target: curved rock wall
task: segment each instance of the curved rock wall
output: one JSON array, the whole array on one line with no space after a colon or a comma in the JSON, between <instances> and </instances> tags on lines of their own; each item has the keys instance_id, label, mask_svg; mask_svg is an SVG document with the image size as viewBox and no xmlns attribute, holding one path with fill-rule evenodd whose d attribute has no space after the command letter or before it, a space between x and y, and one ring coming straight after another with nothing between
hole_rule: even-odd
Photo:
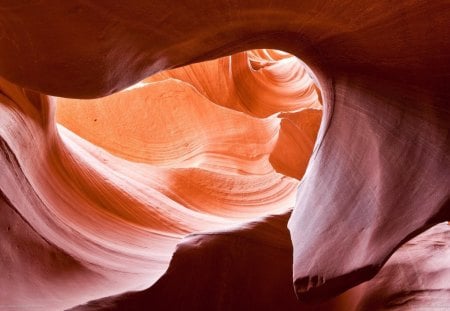
<instances>
[{"instance_id":1,"label":"curved rock wall","mask_svg":"<svg viewBox=\"0 0 450 311\"><path fill-rule=\"evenodd\" d=\"M297 105L284 106L282 102L272 104L273 114L259 118L248 112L228 108L221 102L212 102L209 98L221 99L215 92L201 93L208 86L205 82L195 84L193 79L175 79L176 74L193 71L202 64L161 74L113 95L95 100L83 100L49 97L21 88L2 79L2 142L4 175L2 185L5 213L15 212L5 219L6 224L21 220L26 228L35 234L28 237L18 233L19 226L7 235L9 245L34 242L29 250L33 255L31 260L19 249L5 249L6 256L11 257L6 268L8 272L21 271L26 264L28 272L2 281L2 300L11 306L51 309L65 308L94 299L150 286L165 272L176 246L187 233L236 227L261 216L286 212L294 205L298 180L279 173L276 168L301 177L311 152L320 121L321 108L312 80L298 59L283 53L283 60L274 60L269 54L254 58L256 51L239 54L261 68L256 70L246 61L229 68L243 72L247 70L255 76L255 81L270 74L279 76L260 84L259 92L269 93L278 80L294 86L293 103L298 96L298 89L305 89ZM47 264L54 275L51 279L41 272ZM305 138L297 141L298 149L291 148L291 140L298 136ZM213 66L223 63L223 58L202 65ZM240 84L240 79L224 79L228 84ZM245 98L251 102L253 89L249 88ZM286 150L290 150L291 161L285 161ZM282 125L285 121L294 124L290 129ZM26 277L32 277L34 282L28 283ZM222 87L215 82L216 92ZM269 51L274 57L279 52ZM44 294L51 289L52 294Z\"/></svg>"},{"instance_id":2,"label":"curved rock wall","mask_svg":"<svg viewBox=\"0 0 450 311\"><path fill-rule=\"evenodd\" d=\"M450 61L449 2L391 1L276 1L170 2L119 2L61 1L1 3L0 44L2 172L0 181L2 214L7 214L3 260L9 277L2 280L2 299L6 304L58 309L127 290L146 288L164 272L176 245L187 232L223 228L271 212L287 211L287 201L274 209L273 193L289 198L297 182L278 173L301 179L289 227L293 248L293 278L297 296L304 301L323 301L375 276L386 265L377 284L392 292L401 290L392 306L411 307L408 303L427 302L422 293L432 293L444 303L448 293L448 260L433 262L435 271L428 268L429 258L423 255L405 261L425 277L422 287L409 292L396 288L384 275L390 271L388 258L395 261L405 242L434 225L450 219L449 67ZM170 122L173 135L156 136L153 144L147 139L153 128L133 129L127 116L145 124L144 101L134 102L131 92L160 94L160 107L166 95L159 87L168 85L175 90L187 89L193 102L200 98L198 114L189 107L176 106L185 117L171 118L161 114L159 127ZM293 60L280 52L256 51L155 75L133 90L117 92L160 71L260 47L280 48L302 58L314 73L297 63L284 67ZM75 98L93 98L115 93L115 99L92 99L90 108L72 106L69 100L60 100L68 113L61 112L59 119L86 141L54 123L55 99L44 94ZM306 164L317 121L312 114L318 100L324 102L324 117L310 162ZM267 202L263 204L249 196L223 196L229 189L247 189L258 197L258 184L265 190ZM376 297L391 297L385 291L358 291L361 308L376 304ZM233 145L231 157L218 146L205 147L205 143L223 139L219 131L227 134ZM104 110L110 102L112 117L95 121L95 109ZM220 106L236 110L211 123L211 132L205 120L224 111ZM254 148L249 148L246 126L258 129ZM293 73L307 80L290 88L285 85ZM191 194L205 189L212 197L177 195L172 189ZM175 121L196 123L195 132L178 128ZM176 147L155 152L164 139L174 141ZM224 172L235 166L243 169L232 174L246 176L231 180ZM135 110L122 107L120 98L132 101ZM256 185L243 172L258 175ZM139 135L136 143L126 140L131 133ZM445 239L436 249L449 248ZM85 113L86 123L76 121ZM114 155L97 148L96 143ZM310 81L316 81L321 93ZM164 213L170 207L177 212ZM23 241L31 245L25 251ZM204 145L191 145L198 140Z\"/></svg>"}]
</instances>

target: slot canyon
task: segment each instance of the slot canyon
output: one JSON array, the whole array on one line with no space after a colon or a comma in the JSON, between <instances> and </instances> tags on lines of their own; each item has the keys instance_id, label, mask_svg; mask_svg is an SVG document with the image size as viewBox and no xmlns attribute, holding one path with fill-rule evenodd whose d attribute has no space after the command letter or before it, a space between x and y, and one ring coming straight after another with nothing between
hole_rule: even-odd
<instances>
[{"instance_id":1,"label":"slot canyon","mask_svg":"<svg viewBox=\"0 0 450 311\"><path fill-rule=\"evenodd\" d=\"M314 0L114 1L0 0L0 310L305 310L450 310L450 1L386 1Z\"/></svg>"}]
</instances>

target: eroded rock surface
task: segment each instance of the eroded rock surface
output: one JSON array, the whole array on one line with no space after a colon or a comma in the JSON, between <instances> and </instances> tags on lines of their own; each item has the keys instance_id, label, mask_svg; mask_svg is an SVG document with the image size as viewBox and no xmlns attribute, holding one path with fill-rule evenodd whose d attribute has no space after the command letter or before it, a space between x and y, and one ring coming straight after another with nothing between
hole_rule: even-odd
<instances>
[{"instance_id":1,"label":"eroded rock surface","mask_svg":"<svg viewBox=\"0 0 450 311\"><path fill-rule=\"evenodd\" d=\"M7 241L2 259L10 277L1 279L0 300L7 306L33 305L44 310L65 308L96 298L149 287L164 273L177 244L186 233L227 228L267 214L287 212L295 195L295 206L288 225L293 246L293 280L297 296L304 301L323 301L369 279L389 291L361 291L361 308L376 304L376 297L390 297L391 307L408 307L414 300L432 304L421 292L444 297L448 294L448 252L439 253L447 259L432 263L436 270L430 270L424 248L414 260L399 254L405 242L434 225L450 219L449 67L450 61L449 2L392 1L261 1L151 2L32 1L0 2L0 111L1 163L0 188ZM390 286L383 275L399 272L388 265L390 255L424 274L423 287L405 291L409 285ZM47 95L91 99L85 108L64 99L60 119L71 131L56 125L54 117L56 99ZM308 161L317 126L315 112L318 102L324 102L324 116L312 156ZM264 47L282 49L302 58L310 70L285 54L269 50L241 51ZM132 93L147 93L150 101L158 104L147 111L146 100L136 100ZM68 286L56 286L42 269L49 266L49 276L55 276ZM146 125L144 112L157 116L154 128ZM162 73L157 72L205 60L211 61ZM144 79L142 86L116 93ZM185 107L169 100L174 99L191 103ZM112 116L96 118L97 109ZM159 128L169 128L173 131L160 135ZM157 112L170 106L171 115ZM175 142L168 148L161 148L162 142ZM31 244L28 251L13 246ZM169 95L164 88L183 93ZM23 231L13 230L15 224L24 227ZM114 93L111 98L92 99ZM132 103L128 110L121 100ZM131 127L134 121L144 127ZM397 274L395 284L403 282ZM296 179L302 179L297 191ZM228 148L222 148L228 137Z\"/></svg>"},{"instance_id":2,"label":"eroded rock surface","mask_svg":"<svg viewBox=\"0 0 450 311\"><path fill-rule=\"evenodd\" d=\"M280 52L270 52L272 56L265 55L274 66L265 70L274 74L281 71L283 80L288 71L293 70L291 84L298 83L315 94L304 93L307 97L296 106L273 106L279 111L259 117L250 112L231 108L221 102L213 102L189 79L180 80L170 76L190 69L182 68L154 77L155 81L145 81L116 94L99 99L83 100L49 97L20 87L2 79L2 165L5 173L2 177L5 223L9 226L19 220L36 236L21 235L16 231L7 232L7 245L33 244L26 253L11 246L5 249L7 271L29 271L2 280L2 301L19 308L63 309L95 299L151 286L166 270L176 246L186 234L208 230L224 230L265 215L287 212L294 204L298 179L302 175L312 149L320 120L321 108L313 82L297 58L282 54L290 63L280 67L271 57ZM291 148L291 141L285 137L304 136L300 149ZM280 125L290 117L300 120L294 128L286 128ZM247 63L241 62L235 69L253 71ZM49 269L56 280L39 271ZM289 148L292 162L282 156ZM267 82L261 91L270 92L271 84ZM241 53L246 58L259 51ZM250 88L246 98L250 101L252 93ZM222 63L221 58L208 64ZM261 57L252 64L264 62ZM31 276L34 282L26 282Z\"/></svg>"}]
</instances>

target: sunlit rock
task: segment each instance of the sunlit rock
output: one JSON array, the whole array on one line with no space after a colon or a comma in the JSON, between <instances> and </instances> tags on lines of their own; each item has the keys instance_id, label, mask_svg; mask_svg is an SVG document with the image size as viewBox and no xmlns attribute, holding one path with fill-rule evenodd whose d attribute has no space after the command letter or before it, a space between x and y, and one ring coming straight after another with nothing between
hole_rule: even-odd
<instances>
[{"instance_id":1,"label":"sunlit rock","mask_svg":"<svg viewBox=\"0 0 450 311\"><path fill-rule=\"evenodd\" d=\"M240 249L228 239L183 238L192 233L224 231L249 239L245 260L233 263L236 271L254 270L247 275L275 284L272 288L247 284L265 299L252 298L255 307L284 306L287 284L293 284L300 303L290 297L285 306L324 303L327 308L351 309L448 307L448 226L439 224L450 219L449 68L450 59L449 12L447 1L417 2L367 1L258 1L216 1L200 5L178 1L130 1L121 3L74 1L20 1L0 3L0 196L2 244L1 249L0 308L60 310L105 297L148 288L158 280L186 278L185 270L175 267L164 276L174 252L173 263L189 263L190 255L208 258L222 268L213 273L207 263L198 269L207 276L226 271L234 277L226 256L201 256L211 249L236 254ZM239 306L229 288L221 298L198 308ZM225 276L203 280L215 281L216 296L229 280ZM409 269L416 271L417 282L407 282ZM273 261L280 262L280 270L266 271ZM273 256L258 260L266 247ZM279 242L282 253L273 252Z\"/></svg>"}]
</instances>

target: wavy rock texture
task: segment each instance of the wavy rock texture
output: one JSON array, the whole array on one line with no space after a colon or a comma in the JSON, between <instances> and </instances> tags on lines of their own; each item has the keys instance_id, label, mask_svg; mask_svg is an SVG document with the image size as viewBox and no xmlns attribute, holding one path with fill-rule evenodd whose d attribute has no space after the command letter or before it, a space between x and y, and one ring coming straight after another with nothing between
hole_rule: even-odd
<instances>
[{"instance_id":1,"label":"wavy rock texture","mask_svg":"<svg viewBox=\"0 0 450 311\"><path fill-rule=\"evenodd\" d=\"M258 236L264 243L252 245L235 271L255 270L248 274L281 285L269 290L262 285L254 289L268 300L252 298L256 306L270 308L285 297L287 309L290 305L285 278L292 258L294 288L299 299L320 302L373 278L338 297L353 308L421 308L431 306L448 307L448 227L441 224L408 243L404 243L436 224L450 219L449 67L450 61L449 2L392 1L261 1L167 2L37 1L0 2L0 83L1 191L4 239L1 256L8 277L1 279L0 301L7 307L54 309L66 308L96 298L148 287L164 273L177 243L187 233L206 230L225 230L232 225L239 229L228 231L231 240L240 234ZM221 244L233 255L243 247L220 238L187 238L178 249L168 273L154 287L156 291L170 287L176 274L182 279L188 276L182 266ZM288 225L293 248L291 257L283 222L267 218L254 227L241 223L271 213L286 213L296 188L295 178L302 178ZM217 277L216 288L224 294L202 306L236 306L233 289L219 290L219 284L228 284L225 277ZM57 118L73 132L54 124L55 99L44 94L75 98L93 98L115 93L112 97L81 103L61 99ZM317 102L324 102L324 116L313 153L306 169L317 122ZM284 53L269 50L241 51L264 47L282 49L302 58L313 72ZM229 57L147 77L162 70L233 54ZM228 271L227 256L204 255ZM283 264L278 273L267 268L275 257ZM265 225L279 227L280 232L264 236ZM170 98L197 104L198 108L176 104ZM410 266L420 275L419 282L411 281ZM145 114L158 116L153 124L147 124ZM144 79L136 88L116 93ZM171 114L159 112L163 105L171 108ZM274 243L283 249L280 254L273 250ZM161 125L172 130L160 135ZM138 100L134 93L150 97ZM145 127L131 127L134 121ZM171 148L161 147L169 140ZM201 267L210 272L208 263Z\"/></svg>"},{"instance_id":2,"label":"wavy rock texture","mask_svg":"<svg viewBox=\"0 0 450 311\"><path fill-rule=\"evenodd\" d=\"M7 272L20 271L24 265L29 271L2 281L4 307L62 309L94 299L150 286L165 272L176 245L186 233L225 229L268 214L287 212L294 204L298 180L276 172L272 163L282 170L301 176L311 153L320 120L320 106L313 82L298 59L283 53L282 67L267 54L273 66L263 70L272 74L280 73L280 79L287 83L286 75L291 76L291 84L313 92L295 106L273 105L279 113L262 118L224 107L208 99L188 80L183 81L170 77L161 77L157 82L144 82L111 96L93 100L81 100L49 97L23 89L2 79L2 134L3 166L7 174L2 176L3 210L8 216L4 222L21 221L30 233L24 236L17 231L8 232L8 243L12 245L4 251L14 258L8 260ZM283 156L291 141L285 137L295 137L296 133L306 138L298 143L301 148L290 152L291 156L300 155L293 161L284 161ZM242 62L233 69L247 70L259 78L260 71L254 72L247 62ZM12 246L30 242L29 252L34 259ZM259 90L270 94L273 83L261 83ZM298 121L296 126L287 129L280 124L290 121L290 117ZM57 282L40 271L49 268ZM239 54L249 60L257 51ZM189 71L189 68L181 68L167 74ZM220 59L206 64L215 65L224 61ZM27 283L25 277L33 277L34 283ZM260 57L252 63L267 62ZM252 88L245 97L250 101ZM29 194L22 197L18 194L24 191ZM52 294L44 294L51 289Z\"/></svg>"}]
</instances>

